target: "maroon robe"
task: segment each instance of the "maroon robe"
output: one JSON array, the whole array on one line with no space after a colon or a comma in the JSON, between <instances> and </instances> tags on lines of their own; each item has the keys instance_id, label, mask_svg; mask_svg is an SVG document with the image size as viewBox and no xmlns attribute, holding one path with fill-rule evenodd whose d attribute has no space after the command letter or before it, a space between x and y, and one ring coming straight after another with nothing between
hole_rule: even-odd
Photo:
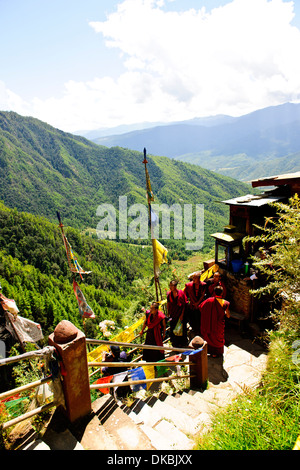
<instances>
[{"instance_id":1,"label":"maroon robe","mask_svg":"<svg viewBox=\"0 0 300 470\"><path fill-rule=\"evenodd\" d=\"M194 282L190 282L185 285L184 291L189 301L187 305L187 318L190 325L195 335L200 335L200 305L196 306L194 305L203 300L206 292L206 282L200 281L199 289L196 291L196 286Z\"/></svg>"},{"instance_id":2,"label":"maroon robe","mask_svg":"<svg viewBox=\"0 0 300 470\"><path fill-rule=\"evenodd\" d=\"M225 312L229 307L230 303L226 300L214 297L210 297L201 303L200 307L201 313L201 336L208 344L208 353L215 355L222 355L224 351L225 337L224 338L225 322Z\"/></svg>"},{"instance_id":3,"label":"maroon robe","mask_svg":"<svg viewBox=\"0 0 300 470\"><path fill-rule=\"evenodd\" d=\"M190 302L190 307L193 307L193 304L198 302L201 298L201 297L205 295L206 286L206 282L200 281L198 292L196 291L196 287L194 282L190 282L185 285L184 291L186 295Z\"/></svg>"},{"instance_id":4,"label":"maroon robe","mask_svg":"<svg viewBox=\"0 0 300 470\"><path fill-rule=\"evenodd\" d=\"M186 322L185 307L187 303L187 299L185 294L183 290L177 290L177 295L175 298L171 290L167 294L167 309L170 320L170 336L171 342L173 347L185 347L187 342L187 333ZM173 332L179 318L183 314L182 322L183 326L183 332L181 336L176 336Z\"/></svg>"},{"instance_id":5,"label":"maroon robe","mask_svg":"<svg viewBox=\"0 0 300 470\"><path fill-rule=\"evenodd\" d=\"M222 298L225 299L226 297L226 293L227 291L225 285L223 281L220 281L216 282L212 282L212 283L208 285L208 292L209 296L215 296L214 288L217 286L221 286L223 289Z\"/></svg>"},{"instance_id":6,"label":"maroon robe","mask_svg":"<svg viewBox=\"0 0 300 470\"><path fill-rule=\"evenodd\" d=\"M146 310L146 321L147 331L146 335L145 344L157 346L163 346L162 329L162 322L165 317L164 313L158 310L158 314L154 317L151 313L150 315L150 310ZM164 359L164 350L151 350L143 349L143 359L148 362L155 362Z\"/></svg>"},{"instance_id":7,"label":"maroon robe","mask_svg":"<svg viewBox=\"0 0 300 470\"><path fill-rule=\"evenodd\" d=\"M167 294L167 308L169 316L172 320L176 320L176 322L182 313L187 302L187 299L185 293L181 290L177 290L177 295L175 298L170 290Z\"/></svg>"}]
</instances>

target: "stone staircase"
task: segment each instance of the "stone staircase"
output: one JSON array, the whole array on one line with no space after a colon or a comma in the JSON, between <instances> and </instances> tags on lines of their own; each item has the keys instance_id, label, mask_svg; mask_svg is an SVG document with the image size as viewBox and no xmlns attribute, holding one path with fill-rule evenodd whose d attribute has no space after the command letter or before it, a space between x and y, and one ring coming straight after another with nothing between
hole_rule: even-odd
<instances>
[{"instance_id":1,"label":"stone staircase","mask_svg":"<svg viewBox=\"0 0 300 470\"><path fill-rule=\"evenodd\" d=\"M212 358L208 356L208 368L209 380L207 389L203 392L190 390L169 394L162 391L148 397L142 393L128 406L117 401L110 395L103 395L92 403L93 413L79 426L75 427L66 422L61 414L56 410L41 441L37 441L28 444L22 449L84 450L193 450L197 434L208 432L211 428L213 412L225 407L239 394L256 387L260 383L261 374L265 367L267 356L263 348L249 340L240 338L226 347L223 358Z\"/></svg>"}]
</instances>

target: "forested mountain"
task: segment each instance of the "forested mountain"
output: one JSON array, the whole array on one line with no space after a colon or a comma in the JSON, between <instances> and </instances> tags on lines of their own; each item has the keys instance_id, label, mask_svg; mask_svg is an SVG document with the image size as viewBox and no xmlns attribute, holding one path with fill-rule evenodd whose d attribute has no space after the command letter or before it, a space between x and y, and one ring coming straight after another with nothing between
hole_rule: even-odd
<instances>
[{"instance_id":1,"label":"forested mountain","mask_svg":"<svg viewBox=\"0 0 300 470\"><path fill-rule=\"evenodd\" d=\"M64 245L58 224L53 224L45 218L7 208L4 204L0 202L0 281L4 295L15 300L20 311L20 315L40 323L42 327L44 335L51 333L57 324L64 319L69 320L82 330L83 326L72 284L72 275L69 270ZM92 272L81 280L79 275L74 275L88 303L96 315L96 320L87 319L88 330L91 336L96 337L98 322L107 319L114 320L117 326L124 326L128 319L124 314L129 311L133 314L139 310L139 296L133 282L141 278L151 279L152 267L150 250L144 250L140 247L124 246L112 241L94 239L88 236L81 235L79 231L70 227L65 229L69 241L78 259L79 264L85 269Z\"/></svg>"},{"instance_id":2,"label":"forested mountain","mask_svg":"<svg viewBox=\"0 0 300 470\"><path fill-rule=\"evenodd\" d=\"M137 202L145 204L145 171L143 163L143 145L140 152L122 149L118 147L110 148L99 146L81 137L65 133L31 117L22 117L13 112L0 112L0 197L8 207L43 216L54 222L56 218L56 210L61 213L64 224L83 230L88 227L95 229L99 220L96 215L98 204L109 203L118 209L119 196L127 196L129 205ZM251 191L249 187L230 178L222 176L194 165L179 162L165 157L148 156L148 168L156 203L165 203L170 205L176 203L205 204L205 235L206 243L211 242L210 233L228 223L228 208L218 202ZM152 154L152 144L146 150Z\"/></svg>"},{"instance_id":3,"label":"forested mountain","mask_svg":"<svg viewBox=\"0 0 300 470\"><path fill-rule=\"evenodd\" d=\"M151 145L152 153L199 165L222 174L244 181L286 172L288 167L293 171L300 171L300 161L294 157L300 152L300 104L287 103L282 105L265 108L240 117L218 116L205 119L201 118L179 123L174 123L112 136L93 138L96 143L108 146L118 145L135 150L142 145L146 146Z\"/></svg>"},{"instance_id":4,"label":"forested mountain","mask_svg":"<svg viewBox=\"0 0 300 470\"><path fill-rule=\"evenodd\" d=\"M69 271L64 247L55 211L60 212L68 239L82 267L91 272L83 281L77 279L90 306L96 315L96 319L87 321L88 335L94 337L99 333L97 324L104 319L114 320L119 328L131 322L135 315L149 300L147 289L141 290L141 282L148 287L153 275L152 252L139 246L121 244L117 241L99 240L94 232L99 221L96 214L97 207L103 203L111 203L117 210L120 196L127 196L129 205L139 202L146 205L145 174L142 152L98 146L84 138L65 133L31 117L22 117L12 112L0 112L0 197L2 201L0 205L0 279L4 295L15 300L22 316L40 323L46 336L63 319L68 319L82 330L82 323L72 285L72 277ZM197 166L176 161L163 157L148 155L148 168L156 203L204 204L206 247L212 246L210 234L228 222L228 208L218 201L249 192L249 187L230 178L221 176ZM169 241L170 259L174 254L180 255L180 241Z\"/></svg>"}]
</instances>

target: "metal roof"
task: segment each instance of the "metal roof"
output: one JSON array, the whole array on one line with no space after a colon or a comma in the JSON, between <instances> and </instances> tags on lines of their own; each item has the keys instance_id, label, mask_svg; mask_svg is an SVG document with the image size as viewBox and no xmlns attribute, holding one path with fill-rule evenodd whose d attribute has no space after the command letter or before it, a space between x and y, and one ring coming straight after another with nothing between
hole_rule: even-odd
<instances>
[{"instance_id":1,"label":"metal roof","mask_svg":"<svg viewBox=\"0 0 300 470\"><path fill-rule=\"evenodd\" d=\"M213 237L219 240L230 243L237 242L246 236L244 235L246 234L236 233L218 232L210 235Z\"/></svg>"},{"instance_id":2,"label":"metal roof","mask_svg":"<svg viewBox=\"0 0 300 470\"><path fill-rule=\"evenodd\" d=\"M254 207L260 207L269 204L273 202L276 202L286 198L285 196L265 195L266 194L261 195L257 195L247 194L249 195L242 196L235 198L223 201L222 202L229 205L247 206Z\"/></svg>"},{"instance_id":3,"label":"metal roof","mask_svg":"<svg viewBox=\"0 0 300 470\"><path fill-rule=\"evenodd\" d=\"M296 172L283 174L262 178L256 179L251 182L253 187L264 186L276 186L285 184L289 184L292 180L300 180L300 171Z\"/></svg>"}]
</instances>

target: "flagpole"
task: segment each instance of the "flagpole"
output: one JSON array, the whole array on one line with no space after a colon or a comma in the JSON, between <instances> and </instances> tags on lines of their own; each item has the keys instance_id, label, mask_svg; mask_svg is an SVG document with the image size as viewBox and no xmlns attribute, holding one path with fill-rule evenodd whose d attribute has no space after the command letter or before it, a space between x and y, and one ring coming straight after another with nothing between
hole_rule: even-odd
<instances>
[{"instance_id":1,"label":"flagpole","mask_svg":"<svg viewBox=\"0 0 300 470\"><path fill-rule=\"evenodd\" d=\"M64 227L61 220L60 214L58 211L56 212L59 223L59 225L61 232L63 241L65 248L67 254L68 252L66 244L64 231L63 227ZM69 260L68 259L68 264L69 264ZM67 257L68 258L68 254Z\"/></svg>"},{"instance_id":2,"label":"flagpole","mask_svg":"<svg viewBox=\"0 0 300 470\"><path fill-rule=\"evenodd\" d=\"M56 212L59 223L59 226L61 230L63 241L65 248L68 262L69 266L72 276L72 280L74 283L75 279L75 273L71 270L69 257L68 256L68 248L63 228L64 227L61 220L60 214L58 211ZM87 336L86 331L85 319L86 318L82 317L83 326L85 334L85 336ZM79 274L82 281L83 279L81 273L79 271Z\"/></svg>"},{"instance_id":3,"label":"flagpole","mask_svg":"<svg viewBox=\"0 0 300 470\"><path fill-rule=\"evenodd\" d=\"M148 207L149 219L151 238L152 243L153 259L153 266L154 278L156 294L156 300L158 303L159 299L159 295L158 290L159 280L157 276L156 277L155 262L155 254L154 256L155 251L154 242L153 229L151 219L151 210L150 197L148 189L149 189L147 183L147 164L148 162L146 156L146 148L144 148L144 158L143 163L145 166L146 186L147 195Z\"/></svg>"}]
</instances>

